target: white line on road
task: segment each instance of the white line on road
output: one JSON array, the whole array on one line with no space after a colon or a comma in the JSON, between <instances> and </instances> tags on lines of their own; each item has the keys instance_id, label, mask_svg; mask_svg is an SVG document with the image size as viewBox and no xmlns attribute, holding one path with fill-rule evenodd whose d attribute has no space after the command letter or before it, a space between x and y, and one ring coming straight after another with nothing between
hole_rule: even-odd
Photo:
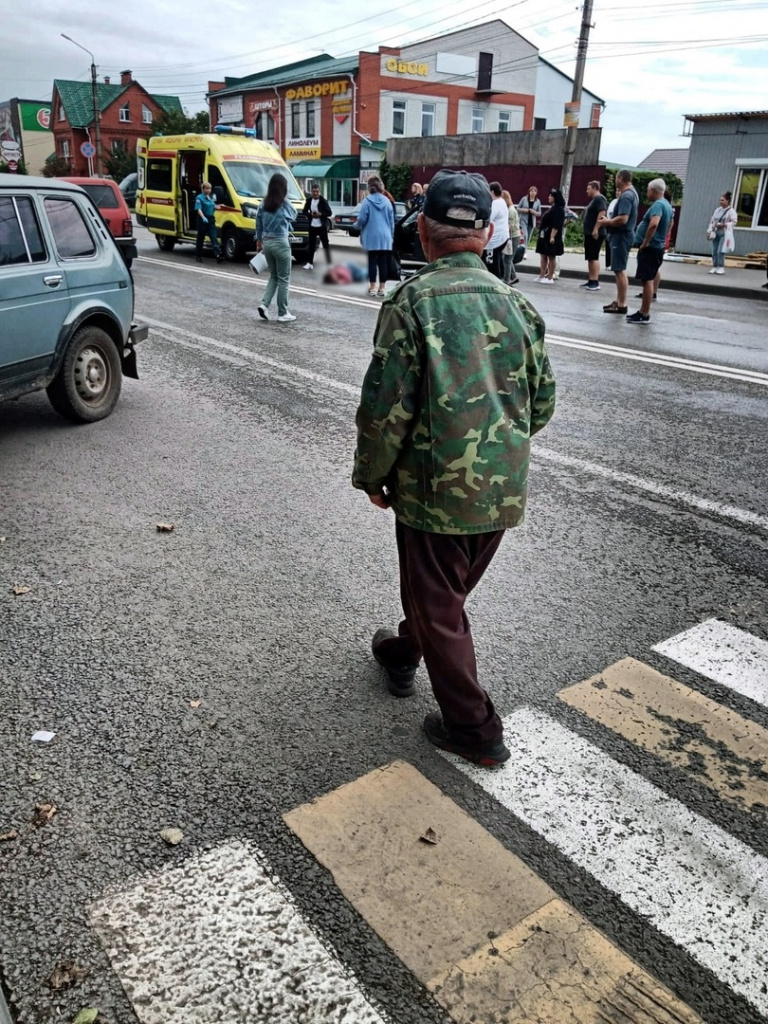
<instances>
[{"instance_id":1,"label":"white line on road","mask_svg":"<svg viewBox=\"0 0 768 1024\"><path fill-rule=\"evenodd\" d=\"M384 1024L384 1018L371 1006L350 973L316 935L297 910L287 890L264 870L256 851L243 842L231 841L204 855L144 877L90 907L89 915L141 1024L271 1024L306 1021L333 1024Z\"/></svg>"},{"instance_id":2,"label":"white line on road","mask_svg":"<svg viewBox=\"0 0 768 1024\"><path fill-rule=\"evenodd\" d=\"M449 756L458 768L644 918L764 1014L768 1014L765 980L768 970L768 861L582 738L538 711L524 707L504 719L505 741L515 753L503 768L490 773Z\"/></svg>"},{"instance_id":3,"label":"white line on road","mask_svg":"<svg viewBox=\"0 0 768 1024\"><path fill-rule=\"evenodd\" d=\"M764 706L768 706L768 642L730 624L714 618L701 623L654 646L653 650L678 663Z\"/></svg>"},{"instance_id":4,"label":"white line on road","mask_svg":"<svg viewBox=\"0 0 768 1024\"><path fill-rule=\"evenodd\" d=\"M566 347L638 362L646 363L768 387L768 373L691 360L681 357L653 353L576 338L548 333L546 339L548 345ZM375 309L380 307L380 302L343 294L333 294L291 283L292 292L333 302ZM164 260L142 256L140 261L195 274L200 274L253 285L253 278L221 271L184 266Z\"/></svg>"},{"instance_id":5,"label":"white line on road","mask_svg":"<svg viewBox=\"0 0 768 1024\"><path fill-rule=\"evenodd\" d=\"M535 442L533 449L533 460L540 459L642 491L654 497L686 506L696 511L768 532L768 518L734 506L721 504L675 488L589 461L554 451ZM300 378L349 395L359 400L361 386L348 384L323 375L267 356L262 353L198 334L152 318L144 317L145 322L150 326L168 334L168 340L195 349L210 348L247 362L269 366L291 379Z\"/></svg>"}]
</instances>

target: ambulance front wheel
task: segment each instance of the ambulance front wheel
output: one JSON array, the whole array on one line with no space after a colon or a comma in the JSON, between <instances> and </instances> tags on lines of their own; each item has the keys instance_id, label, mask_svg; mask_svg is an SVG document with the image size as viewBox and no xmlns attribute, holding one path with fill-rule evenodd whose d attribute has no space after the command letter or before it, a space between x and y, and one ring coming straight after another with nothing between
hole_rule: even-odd
<instances>
[{"instance_id":1,"label":"ambulance front wheel","mask_svg":"<svg viewBox=\"0 0 768 1024\"><path fill-rule=\"evenodd\" d=\"M169 252L173 251L177 240L171 236L159 234L155 236L159 249L164 252Z\"/></svg>"},{"instance_id":2,"label":"ambulance front wheel","mask_svg":"<svg viewBox=\"0 0 768 1024\"><path fill-rule=\"evenodd\" d=\"M230 225L226 225L223 230L221 246L224 258L229 262L236 262L243 259L246 251L242 246L238 237L237 229Z\"/></svg>"}]
</instances>

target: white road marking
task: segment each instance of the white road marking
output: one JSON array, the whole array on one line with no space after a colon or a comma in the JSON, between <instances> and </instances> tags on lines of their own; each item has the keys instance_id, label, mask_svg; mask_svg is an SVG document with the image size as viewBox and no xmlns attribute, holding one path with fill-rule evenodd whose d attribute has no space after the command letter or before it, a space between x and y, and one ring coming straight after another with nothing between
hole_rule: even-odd
<instances>
[{"instance_id":1,"label":"white road marking","mask_svg":"<svg viewBox=\"0 0 768 1024\"><path fill-rule=\"evenodd\" d=\"M256 851L247 844L233 840L204 855L144 877L93 905L88 912L141 1024L295 1024L321 1022L329 1024L384 1024L386 1019L375 1010L362 993L350 973L322 943L297 910L287 890L266 872Z\"/></svg>"},{"instance_id":2,"label":"white road marking","mask_svg":"<svg viewBox=\"0 0 768 1024\"><path fill-rule=\"evenodd\" d=\"M765 979L768 974L768 861L725 832L544 714L525 707L504 719L505 741L514 754L503 768L488 772L446 755L465 774L623 901L764 1014L768 1014Z\"/></svg>"},{"instance_id":3,"label":"white road marking","mask_svg":"<svg viewBox=\"0 0 768 1024\"><path fill-rule=\"evenodd\" d=\"M548 333L546 337L547 345L566 347L608 356L732 380L768 387L768 373L691 360L686 358L654 353L596 342L590 340ZM266 284L261 280L230 272L189 267L156 258L141 256L140 261L186 272L206 275L249 284ZM292 279L291 292L330 301L370 308L379 308L380 302L354 296L322 291L297 285Z\"/></svg>"},{"instance_id":4,"label":"white road marking","mask_svg":"<svg viewBox=\"0 0 768 1024\"><path fill-rule=\"evenodd\" d=\"M653 650L768 708L768 642L725 622L712 618L654 646Z\"/></svg>"},{"instance_id":5,"label":"white road marking","mask_svg":"<svg viewBox=\"0 0 768 1024\"><path fill-rule=\"evenodd\" d=\"M592 462L554 451L534 442L532 460L538 459L596 476L642 491L654 497L684 505L696 511L768 532L768 518L734 506L721 504L678 489ZM167 333L168 340L193 349L212 348L218 351L221 357L270 366L290 380L297 377L346 394L359 401L361 388L294 365L283 362L258 352L195 333L149 317L142 317L149 326Z\"/></svg>"}]
</instances>

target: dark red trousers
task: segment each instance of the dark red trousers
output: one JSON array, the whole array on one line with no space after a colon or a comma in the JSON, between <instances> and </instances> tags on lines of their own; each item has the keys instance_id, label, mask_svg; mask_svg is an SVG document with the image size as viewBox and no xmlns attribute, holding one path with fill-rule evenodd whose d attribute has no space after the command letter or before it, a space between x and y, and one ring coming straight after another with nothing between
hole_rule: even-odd
<instances>
[{"instance_id":1,"label":"dark red trousers","mask_svg":"<svg viewBox=\"0 0 768 1024\"><path fill-rule=\"evenodd\" d=\"M494 744L502 739L502 725L489 696L478 682L476 660L470 624L464 609L467 597L481 579L501 542L504 531L469 535L436 534L414 529L397 522L396 529L404 620L399 624L398 637L385 641L387 658L397 664L416 663L423 657L444 723L456 739L473 746Z\"/></svg>"}]
</instances>

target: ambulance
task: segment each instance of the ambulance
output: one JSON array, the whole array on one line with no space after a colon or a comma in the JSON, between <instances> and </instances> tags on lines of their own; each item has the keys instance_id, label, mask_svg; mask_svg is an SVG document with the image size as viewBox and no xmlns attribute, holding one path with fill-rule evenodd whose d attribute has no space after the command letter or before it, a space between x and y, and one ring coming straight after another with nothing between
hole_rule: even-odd
<instances>
[{"instance_id":1,"label":"ambulance","mask_svg":"<svg viewBox=\"0 0 768 1024\"><path fill-rule=\"evenodd\" d=\"M257 209L265 195L270 177L275 172L283 173L288 183L287 200L300 211L289 238L294 258L305 263L308 253L308 220L302 213L306 197L279 153L271 144L256 139L254 130L217 125L212 134L191 134L152 137L137 143L137 172L136 219L154 234L160 249L169 253L179 243L196 244L195 200L204 181L210 182L218 207L215 218L224 259L235 262L254 250L255 220Z\"/></svg>"}]
</instances>

